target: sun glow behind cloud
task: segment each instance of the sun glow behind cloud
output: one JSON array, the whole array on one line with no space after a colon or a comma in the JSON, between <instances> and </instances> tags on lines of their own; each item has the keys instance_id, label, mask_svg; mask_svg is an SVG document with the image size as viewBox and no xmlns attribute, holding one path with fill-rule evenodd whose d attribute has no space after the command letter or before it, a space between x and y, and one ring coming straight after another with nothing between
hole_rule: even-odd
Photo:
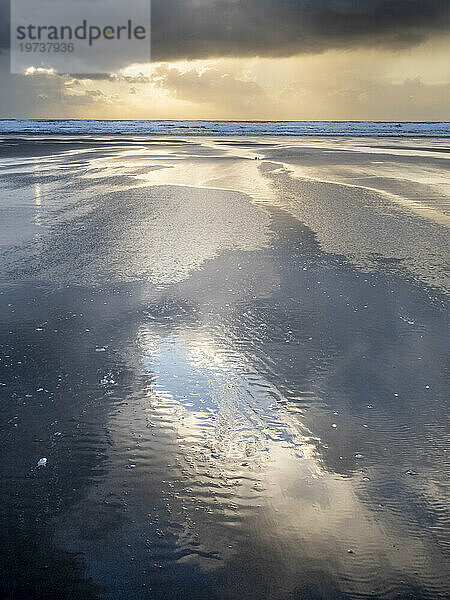
<instances>
[{"instance_id":1,"label":"sun glow behind cloud","mask_svg":"<svg viewBox=\"0 0 450 600\"><path fill-rule=\"evenodd\" d=\"M450 68L447 59L448 41L442 37L418 46L394 51L389 49L330 50L320 54L307 54L284 58L226 58L186 60L131 65L105 77L59 75L52 71L30 66L25 75L11 77L11 85L2 91L1 109L6 116L57 117L128 119L193 119L366 120L447 120L449 116Z\"/></svg>"},{"instance_id":2,"label":"sun glow behind cloud","mask_svg":"<svg viewBox=\"0 0 450 600\"><path fill-rule=\"evenodd\" d=\"M449 12L442 0L368 0L364 2L317 0L207 0L152 0L152 64L129 65L124 55L116 58L109 76L68 76L40 70L31 62L26 77L9 75L9 0L0 0L0 72L3 84L0 89L0 108L2 117L59 117L137 119L174 119L413 120L449 120L448 102L450 81L448 24Z\"/></svg>"}]
</instances>

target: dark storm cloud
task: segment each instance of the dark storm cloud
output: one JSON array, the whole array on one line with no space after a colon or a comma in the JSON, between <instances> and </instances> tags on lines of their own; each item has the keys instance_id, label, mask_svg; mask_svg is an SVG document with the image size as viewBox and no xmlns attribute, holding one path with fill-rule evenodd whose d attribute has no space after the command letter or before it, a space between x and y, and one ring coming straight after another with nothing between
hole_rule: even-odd
<instances>
[{"instance_id":1,"label":"dark storm cloud","mask_svg":"<svg viewBox=\"0 0 450 600\"><path fill-rule=\"evenodd\" d=\"M10 20L10 0L0 0L0 52L5 48L9 46Z\"/></svg>"},{"instance_id":2,"label":"dark storm cloud","mask_svg":"<svg viewBox=\"0 0 450 600\"><path fill-rule=\"evenodd\" d=\"M447 31L449 23L449 3L445 0L152 0L152 42L154 59L165 60L214 56L286 56L302 53L313 53L332 48L350 48L360 46L400 47L417 43L436 33Z\"/></svg>"},{"instance_id":3,"label":"dark storm cloud","mask_svg":"<svg viewBox=\"0 0 450 600\"><path fill-rule=\"evenodd\" d=\"M449 3L445 0L152 0L152 36L153 58L157 60L167 60L216 56L286 56L302 53L313 53L332 48L347 48L366 46L400 47L418 43L434 34L449 30ZM0 48L9 45L9 0L0 0Z\"/></svg>"}]
</instances>

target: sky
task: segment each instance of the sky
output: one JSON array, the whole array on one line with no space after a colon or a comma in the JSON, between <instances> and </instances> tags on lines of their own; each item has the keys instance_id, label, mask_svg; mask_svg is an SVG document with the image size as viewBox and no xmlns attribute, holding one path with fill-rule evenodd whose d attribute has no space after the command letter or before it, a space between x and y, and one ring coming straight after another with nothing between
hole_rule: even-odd
<instances>
[{"instance_id":1,"label":"sky","mask_svg":"<svg viewBox=\"0 0 450 600\"><path fill-rule=\"evenodd\" d=\"M9 62L9 0L0 0L0 117L128 119L397 120L450 120L449 0L152 0L152 62L128 64L126 58L118 59L111 72L103 75L67 75L30 68L23 74L11 76Z\"/></svg>"}]
</instances>

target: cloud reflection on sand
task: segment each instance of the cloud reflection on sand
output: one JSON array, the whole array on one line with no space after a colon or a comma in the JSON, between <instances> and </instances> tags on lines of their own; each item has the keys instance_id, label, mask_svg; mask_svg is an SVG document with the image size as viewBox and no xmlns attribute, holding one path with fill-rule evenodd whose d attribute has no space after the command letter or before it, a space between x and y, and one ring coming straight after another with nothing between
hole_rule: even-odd
<instances>
[{"instance_id":1,"label":"cloud reflection on sand","mask_svg":"<svg viewBox=\"0 0 450 600\"><path fill-rule=\"evenodd\" d=\"M326 598L337 600L359 597L436 599L448 597L448 583L442 566L446 544L446 328L442 241L446 228L355 188L289 175L289 161L329 165L330 171L347 158L334 148L336 141L275 143L250 140L96 140L95 148L64 151L53 141L44 156L6 167L2 234L14 226L14 243L4 236L0 276L9 284L2 289L2 380L4 437L2 526L49 545L84 555L87 575L104 588L110 600L129 598L249 599ZM40 456L48 456L47 469L31 471ZM352 165L365 164L367 152L353 154ZM40 189L39 226L35 223L36 189ZM45 152L29 142L23 152Z\"/></svg>"}]
</instances>

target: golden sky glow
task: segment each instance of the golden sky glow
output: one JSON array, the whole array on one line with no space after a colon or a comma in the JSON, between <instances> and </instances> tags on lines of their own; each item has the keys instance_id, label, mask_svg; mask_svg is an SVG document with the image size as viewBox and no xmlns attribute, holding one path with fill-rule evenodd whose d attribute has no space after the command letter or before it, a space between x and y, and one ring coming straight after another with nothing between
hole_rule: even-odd
<instances>
[{"instance_id":1,"label":"golden sky glow","mask_svg":"<svg viewBox=\"0 0 450 600\"><path fill-rule=\"evenodd\" d=\"M449 37L439 32L430 36L427 41L395 48L391 46L362 45L300 54L286 57L261 57L243 56L188 60L178 60L134 65L119 69L109 76L89 78L57 74L32 68L24 75L10 75L8 71L8 53L0 53L0 69L5 83L0 92L1 117L18 117L122 119L162 119L361 120L449 120L450 64L448 60Z\"/></svg>"},{"instance_id":2,"label":"golden sky glow","mask_svg":"<svg viewBox=\"0 0 450 600\"><path fill-rule=\"evenodd\" d=\"M25 77L15 76L14 86L29 88L33 105L26 110L27 116L48 117L122 118L215 119L355 119L418 120L427 119L444 120L448 118L450 67L447 58L448 40L440 39L423 45L396 52L384 50L329 51L321 54L284 58L231 58L158 63L130 66L106 79L78 78L31 70Z\"/></svg>"}]
</instances>

